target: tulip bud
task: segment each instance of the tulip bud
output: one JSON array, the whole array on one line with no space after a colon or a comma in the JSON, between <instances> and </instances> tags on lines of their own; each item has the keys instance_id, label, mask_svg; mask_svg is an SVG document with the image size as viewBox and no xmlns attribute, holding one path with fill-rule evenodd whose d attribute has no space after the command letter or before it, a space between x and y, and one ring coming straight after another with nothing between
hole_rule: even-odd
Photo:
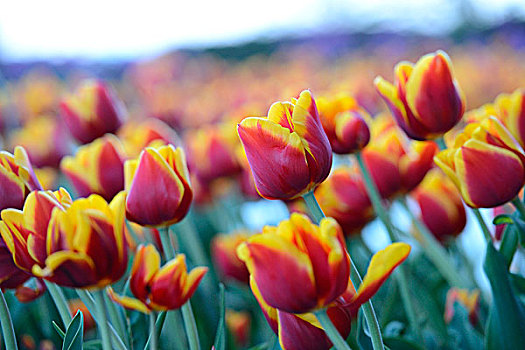
<instances>
[{"instance_id":1,"label":"tulip bud","mask_svg":"<svg viewBox=\"0 0 525 350\"><path fill-rule=\"evenodd\" d=\"M157 144L168 144L179 145L181 142L176 132L166 124L158 119L150 118L139 122L134 121L130 121L124 124L118 131L118 137L121 140L125 150L126 156L134 158L139 156L140 152L146 147L151 146L154 141Z\"/></svg>"},{"instance_id":2,"label":"tulip bud","mask_svg":"<svg viewBox=\"0 0 525 350\"><path fill-rule=\"evenodd\" d=\"M349 168L338 168L329 176L327 180L318 187L315 192L315 196L324 213L329 217L333 217L343 229L343 233L347 236L357 233L369 222L376 216L367 193L366 188L360 175L356 172Z\"/></svg>"},{"instance_id":3,"label":"tulip bud","mask_svg":"<svg viewBox=\"0 0 525 350\"><path fill-rule=\"evenodd\" d=\"M226 324L228 328L234 337L235 343L238 347L242 347L247 345L249 341L250 334L251 320L250 313L241 311L242 312L238 312L233 310L227 309L225 317Z\"/></svg>"},{"instance_id":4,"label":"tulip bud","mask_svg":"<svg viewBox=\"0 0 525 350\"><path fill-rule=\"evenodd\" d=\"M489 117L478 123L472 123L467 125L462 133L457 136L453 147L438 153L434 158L435 163L449 176L461 193L463 200L472 208L492 208L503 204L515 198L525 183L525 155L522 148L505 127L495 117Z\"/></svg>"},{"instance_id":5,"label":"tulip bud","mask_svg":"<svg viewBox=\"0 0 525 350\"><path fill-rule=\"evenodd\" d=\"M121 125L124 118L123 106L114 93L108 86L99 81L85 81L74 94L63 100L60 105L62 115L72 135L82 144L88 143L107 133L114 133Z\"/></svg>"},{"instance_id":6,"label":"tulip bud","mask_svg":"<svg viewBox=\"0 0 525 350\"><path fill-rule=\"evenodd\" d=\"M124 189L124 152L121 143L118 138L111 134L108 134L90 143L80 147L74 156L68 156L63 159L60 165L61 170L71 183L80 197L86 197L92 194L97 194L109 201L118 193Z\"/></svg>"},{"instance_id":7,"label":"tulip bud","mask_svg":"<svg viewBox=\"0 0 525 350\"><path fill-rule=\"evenodd\" d=\"M138 247L131 271L130 284L130 289L135 298L124 296L118 296L110 287L108 290L110 297L116 302L127 308L137 310L144 313L148 313L152 311L162 311L171 310L179 308L189 300L197 288L201 280L207 271L208 267L196 267L188 273L184 254L179 254L173 259L167 262L164 266L160 267L160 255L153 245L142 246L142 245Z\"/></svg>"},{"instance_id":8,"label":"tulip bud","mask_svg":"<svg viewBox=\"0 0 525 350\"><path fill-rule=\"evenodd\" d=\"M422 221L430 231L439 241L444 242L447 237L455 237L462 232L466 224L466 213L461 198L460 194L450 179L438 169L432 169L427 175L423 181L412 193L413 198L416 200L420 208Z\"/></svg>"},{"instance_id":9,"label":"tulip bud","mask_svg":"<svg viewBox=\"0 0 525 350\"><path fill-rule=\"evenodd\" d=\"M438 51L421 57L415 65L409 62L399 62L395 68L395 85L388 82L381 77L377 77L374 82L376 88L390 109L398 124L409 137L418 140L432 139L441 136L457 124L463 115L465 107L465 98L454 77L450 59L444 51Z\"/></svg>"},{"instance_id":10,"label":"tulip bud","mask_svg":"<svg viewBox=\"0 0 525 350\"><path fill-rule=\"evenodd\" d=\"M41 185L35 175L27 154L23 147L17 146L14 151L14 155L4 151L0 151L0 211L7 208L12 208L21 209L28 194L34 190L41 189Z\"/></svg>"},{"instance_id":11,"label":"tulip bud","mask_svg":"<svg viewBox=\"0 0 525 350\"><path fill-rule=\"evenodd\" d=\"M244 119L238 126L238 132L254 177L257 190L262 197L269 199L292 199L300 196L312 190L328 176L332 162L332 151L327 137L321 124L314 99L309 90L304 90L298 98L288 102L276 102L270 108L267 118L258 118L252 117Z\"/></svg>"},{"instance_id":12,"label":"tulip bud","mask_svg":"<svg viewBox=\"0 0 525 350\"><path fill-rule=\"evenodd\" d=\"M138 160L128 160L125 164L125 185L128 195L126 201L126 208L127 218L132 221L144 226L168 226L182 220L188 212L193 196L184 151L180 148L174 148L171 144L157 148L148 147L142 151Z\"/></svg>"},{"instance_id":13,"label":"tulip bud","mask_svg":"<svg viewBox=\"0 0 525 350\"><path fill-rule=\"evenodd\" d=\"M446 323L450 323L454 316L454 309L456 301L468 311L469 320L472 325L476 325L478 320L479 304L480 291L476 290L469 292L468 290L455 288L451 288L447 293L445 308L445 313L444 317Z\"/></svg>"},{"instance_id":14,"label":"tulip bud","mask_svg":"<svg viewBox=\"0 0 525 350\"><path fill-rule=\"evenodd\" d=\"M336 120L336 137L343 152L340 153L354 153L363 149L368 143L370 139L370 132L367 124L363 117L357 113L346 113L339 116Z\"/></svg>"}]
</instances>

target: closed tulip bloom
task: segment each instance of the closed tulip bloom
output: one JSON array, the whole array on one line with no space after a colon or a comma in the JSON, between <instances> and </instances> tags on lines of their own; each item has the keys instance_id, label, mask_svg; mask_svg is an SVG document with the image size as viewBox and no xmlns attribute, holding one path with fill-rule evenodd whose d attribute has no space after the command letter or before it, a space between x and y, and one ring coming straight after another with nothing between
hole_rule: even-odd
<instances>
[{"instance_id":1,"label":"closed tulip bloom","mask_svg":"<svg viewBox=\"0 0 525 350\"><path fill-rule=\"evenodd\" d=\"M124 163L125 159L122 145L118 138L110 134L108 134L90 143L80 147L74 156L68 156L63 159L60 165L62 171L66 177L71 183L80 197L86 197L92 194L97 194L109 201L118 193L124 189Z\"/></svg>"},{"instance_id":2,"label":"closed tulip bloom","mask_svg":"<svg viewBox=\"0 0 525 350\"><path fill-rule=\"evenodd\" d=\"M437 154L434 159L436 164L449 176L459 190L466 204L474 208L492 208L505 203L515 198L525 183L525 155L522 148L505 127L494 117L489 117L478 123L472 123L467 125L462 133L457 136L452 147Z\"/></svg>"},{"instance_id":3,"label":"closed tulip bloom","mask_svg":"<svg viewBox=\"0 0 525 350\"><path fill-rule=\"evenodd\" d=\"M315 196L326 216L334 218L342 228L345 235L346 236L358 233L363 227L376 216L369 198L362 178L359 173L350 168L338 168L316 189Z\"/></svg>"},{"instance_id":4,"label":"closed tulip bloom","mask_svg":"<svg viewBox=\"0 0 525 350\"><path fill-rule=\"evenodd\" d=\"M239 347L247 346L249 341L250 336L251 326L251 317L249 312L243 311L238 312L233 310L227 309L225 315L225 322L230 332L233 336L235 344Z\"/></svg>"},{"instance_id":5,"label":"closed tulip bloom","mask_svg":"<svg viewBox=\"0 0 525 350\"><path fill-rule=\"evenodd\" d=\"M444 134L457 124L463 115L465 107L465 99L463 93L454 77L451 60L444 51L438 51L421 57L415 65L404 61L397 64L395 68L395 83L391 84L381 77L377 77L374 83L379 93L385 101L400 127L404 130L409 137L417 140L434 139Z\"/></svg>"},{"instance_id":6,"label":"closed tulip bloom","mask_svg":"<svg viewBox=\"0 0 525 350\"><path fill-rule=\"evenodd\" d=\"M334 219L328 218L323 219L319 226L315 225L304 215L293 213L289 220L282 221L278 227L264 226L262 234L254 235L238 247L237 252L239 258L245 262L250 273L259 287L262 296L267 303L274 308L293 313L303 313L329 305L344 292L347 286L349 275L349 259L343 237L341 228Z\"/></svg>"},{"instance_id":7,"label":"closed tulip bloom","mask_svg":"<svg viewBox=\"0 0 525 350\"><path fill-rule=\"evenodd\" d=\"M138 247L131 271L130 284L130 290L135 298L117 295L112 289L108 290L111 298L118 303L127 308L137 310L144 313L148 313L152 311L162 311L171 310L179 308L189 300L197 288L201 280L207 271L208 267L196 267L188 273L184 254L179 254L174 258L161 267L160 264L161 260L160 255L153 245L142 245Z\"/></svg>"},{"instance_id":8,"label":"closed tulip bloom","mask_svg":"<svg viewBox=\"0 0 525 350\"><path fill-rule=\"evenodd\" d=\"M238 232L236 233L215 235L211 243L211 253L213 261L220 274L227 279L233 279L247 284L249 280L249 272L244 262L237 256L236 251L238 246L249 238L249 235L243 232Z\"/></svg>"},{"instance_id":9,"label":"closed tulip bloom","mask_svg":"<svg viewBox=\"0 0 525 350\"><path fill-rule=\"evenodd\" d=\"M176 132L166 124L158 119L153 118L149 118L138 122L140 121L130 121L124 124L118 131L118 136L124 147L127 156L133 158L138 157L141 151L152 144L168 144L179 145L181 142Z\"/></svg>"},{"instance_id":10,"label":"closed tulip bloom","mask_svg":"<svg viewBox=\"0 0 525 350\"><path fill-rule=\"evenodd\" d=\"M398 266L407 258L410 252L410 246L405 243L394 243L373 256L362 284L356 292L351 282L347 280L346 290L328 306L327 311L328 316L340 334L345 340L350 332L352 320L356 318L359 307L370 299L379 289L394 270ZM331 348L332 344L322 327L313 313L295 314L271 307L264 298L261 292L261 287L252 275L250 279L250 285L253 292L269 325L278 336L282 350L327 350Z\"/></svg>"},{"instance_id":11,"label":"closed tulip bloom","mask_svg":"<svg viewBox=\"0 0 525 350\"><path fill-rule=\"evenodd\" d=\"M158 148L148 147L142 151L138 160L128 160L125 164L125 175L127 196L126 203L127 219L144 226L168 226L182 220L188 212L193 196L184 151L180 148L176 148L171 145L166 145Z\"/></svg>"},{"instance_id":12,"label":"closed tulip bloom","mask_svg":"<svg viewBox=\"0 0 525 350\"><path fill-rule=\"evenodd\" d=\"M444 318L446 323L450 323L454 317L455 311L455 303L458 303L467 310L470 323L475 326L478 322L479 310L480 290L476 290L470 291L465 289L451 288L447 293Z\"/></svg>"},{"instance_id":13,"label":"closed tulip bloom","mask_svg":"<svg viewBox=\"0 0 525 350\"><path fill-rule=\"evenodd\" d=\"M425 225L439 241L443 242L448 238L455 237L461 233L465 227L466 223L466 212L459 192L451 180L438 169L432 169L427 175L421 184L412 192L412 196L418 203L421 213L421 219Z\"/></svg>"},{"instance_id":14,"label":"closed tulip bloom","mask_svg":"<svg viewBox=\"0 0 525 350\"><path fill-rule=\"evenodd\" d=\"M332 162L332 152L330 144L321 124L314 99L309 90L304 90L300 95L298 99L294 99L290 102L276 102L270 108L267 118L258 118L252 117L244 119L238 126L238 132L249 162L254 177L257 190L262 197L269 199L292 199L302 195L312 190L328 176Z\"/></svg>"},{"instance_id":15,"label":"closed tulip bloom","mask_svg":"<svg viewBox=\"0 0 525 350\"><path fill-rule=\"evenodd\" d=\"M125 192L120 192L109 205L100 195L93 195L75 200L65 211L58 208L53 209L48 229L45 266L34 265L32 271L35 276L41 277L62 286L74 288L102 288L119 280L125 273L128 260L128 251L124 231L125 207Z\"/></svg>"},{"instance_id":16,"label":"closed tulip bloom","mask_svg":"<svg viewBox=\"0 0 525 350\"><path fill-rule=\"evenodd\" d=\"M107 133L114 133L121 125L124 118L123 106L114 93L108 86L101 82L88 80L81 85L74 94L67 97L60 104L61 113L71 133L79 142L83 144L91 142Z\"/></svg>"},{"instance_id":17,"label":"closed tulip bloom","mask_svg":"<svg viewBox=\"0 0 525 350\"><path fill-rule=\"evenodd\" d=\"M50 191L34 191L29 194L24 204L23 210L9 208L1 211L0 232L10 251L17 266L30 274L35 264L44 269L47 256L47 240L48 226L54 209L60 210L64 210L71 205L72 200L69 194L65 189L61 188L60 190L54 193Z\"/></svg>"},{"instance_id":18,"label":"closed tulip bloom","mask_svg":"<svg viewBox=\"0 0 525 350\"><path fill-rule=\"evenodd\" d=\"M191 170L204 182L209 182L220 177L235 175L241 172L242 168L236 153L239 142L234 126L229 123L223 122L222 124L203 127L196 130L190 131L186 134L185 140L185 144L187 148L190 165Z\"/></svg>"},{"instance_id":19,"label":"closed tulip bloom","mask_svg":"<svg viewBox=\"0 0 525 350\"><path fill-rule=\"evenodd\" d=\"M21 209L28 194L34 190L41 189L41 185L35 175L27 154L24 147L16 146L13 155L5 151L0 151L0 211L7 208L12 208Z\"/></svg>"},{"instance_id":20,"label":"closed tulip bloom","mask_svg":"<svg viewBox=\"0 0 525 350\"><path fill-rule=\"evenodd\" d=\"M359 106L353 98L346 94L339 94L331 98L322 98L318 99L318 104L320 119L334 153L343 154L353 153L358 151L365 147L368 143L370 138L370 132L366 123L365 118L370 118L367 112Z\"/></svg>"}]
</instances>

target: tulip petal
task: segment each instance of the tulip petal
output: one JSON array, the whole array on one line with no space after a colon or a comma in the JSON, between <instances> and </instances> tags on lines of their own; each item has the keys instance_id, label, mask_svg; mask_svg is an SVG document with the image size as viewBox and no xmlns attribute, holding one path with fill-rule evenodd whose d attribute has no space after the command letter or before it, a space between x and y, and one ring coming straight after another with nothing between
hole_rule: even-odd
<instances>
[{"instance_id":1,"label":"tulip petal","mask_svg":"<svg viewBox=\"0 0 525 350\"><path fill-rule=\"evenodd\" d=\"M323 329L318 327L296 315L278 310L278 315L279 325L278 330L279 342L283 350L327 350L331 348L332 344Z\"/></svg>"},{"instance_id":2,"label":"tulip petal","mask_svg":"<svg viewBox=\"0 0 525 350\"><path fill-rule=\"evenodd\" d=\"M107 287L107 293L111 300L119 304L128 309L135 310L144 313L149 314L151 311L146 304L135 298L125 296L121 296L115 293L111 287Z\"/></svg>"}]
</instances>

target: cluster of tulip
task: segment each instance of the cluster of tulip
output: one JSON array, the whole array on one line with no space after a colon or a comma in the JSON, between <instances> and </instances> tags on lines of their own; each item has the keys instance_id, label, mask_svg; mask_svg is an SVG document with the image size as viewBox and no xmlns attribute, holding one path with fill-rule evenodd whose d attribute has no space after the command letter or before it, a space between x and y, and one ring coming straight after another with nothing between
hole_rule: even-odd
<instances>
[{"instance_id":1,"label":"cluster of tulip","mask_svg":"<svg viewBox=\"0 0 525 350\"><path fill-rule=\"evenodd\" d=\"M510 268L525 240L525 206L519 194L525 183L525 90L498 96L494 102L465 113L466 99L448 54L440 51L422 56L415 64L403 61L395 65L393 84L380 77L368 82L377 92L324 88L316 99L308 89L290 100L271 104L265 117L259 117L273 89L255 95L269 81L253 79L258 85L229 96L218 77L199 96L202 101L180 107L173 100L202 87L203 73L194 68L195 86L174 69L171 61L136 67L128 76L142 105L124 104L109 85L100 81L83 81L74 93L60 97L50 94L52 80L40 80L25 107L30 110L22 128L12 131L8 121L3 129L14 152L0 152L0 297L0 319L5 347L36 349L35 338L48 347L50 339L66 348L130 349L140 347L196 350L201 348L316 349L406 349L451 347L468 348L520 348L525 341L524 278ZM465 229L468 210L475 216L486 239L485 273L491 285L492 302L481 291L455 238ZM259 200L284 200L291 214L276 225L266 225L256 234L249 232L240 213L245 201ZM18 328L19 309L29 315L37 302L51 310L56 333ZM374 253L362 238L361 230L377 217L392 243ZM391 219L389 209L399 204L414 225L411 232L400 230ZM497 232L492 235L478 208L495 208ZM226 80L236 85L245 66ZM172 95L178 80L188 91ZM208 116L191 116L202 105ZM297 66L290 76L294 79L305 69ZM382 98L388 108L381 111L376 97ZM154 118L136 118L140 110ZM14 302L10 289L24 305ZM52 330L51 324L40 327Z\"/></svg>"}]
</instances>

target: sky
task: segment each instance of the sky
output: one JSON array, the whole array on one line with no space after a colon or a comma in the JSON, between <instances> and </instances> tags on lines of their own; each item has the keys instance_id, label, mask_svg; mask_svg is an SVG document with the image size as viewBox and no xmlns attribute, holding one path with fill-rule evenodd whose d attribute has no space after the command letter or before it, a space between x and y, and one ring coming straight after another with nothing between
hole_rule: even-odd
<instances>
[{"instance_id":1,"label":"sky","mask_svg":"<svg viewBox=\"0 0 525 350\"><path fill-rule=\"evenodd\" d=\"M186 1L174 0L169 1L153 0L145 1L107 0L74 1L70 0L32 0L0 0L0 59L9 60L85 58L92 59L117 58L136 58L153 56L173 48L190 48L233 44L260 38L272 38L289 35L307 35L313 32L339 28L354 30L373 27L377 30L408 30L431 34L446 33L454 28L461 18L459 0L269 0L262 1L232 0L211 1L195 0ZM510 12L525 17L525 0L471 0L477 16L489 22L499 22Z\"/></svg>"}]
</instances>

